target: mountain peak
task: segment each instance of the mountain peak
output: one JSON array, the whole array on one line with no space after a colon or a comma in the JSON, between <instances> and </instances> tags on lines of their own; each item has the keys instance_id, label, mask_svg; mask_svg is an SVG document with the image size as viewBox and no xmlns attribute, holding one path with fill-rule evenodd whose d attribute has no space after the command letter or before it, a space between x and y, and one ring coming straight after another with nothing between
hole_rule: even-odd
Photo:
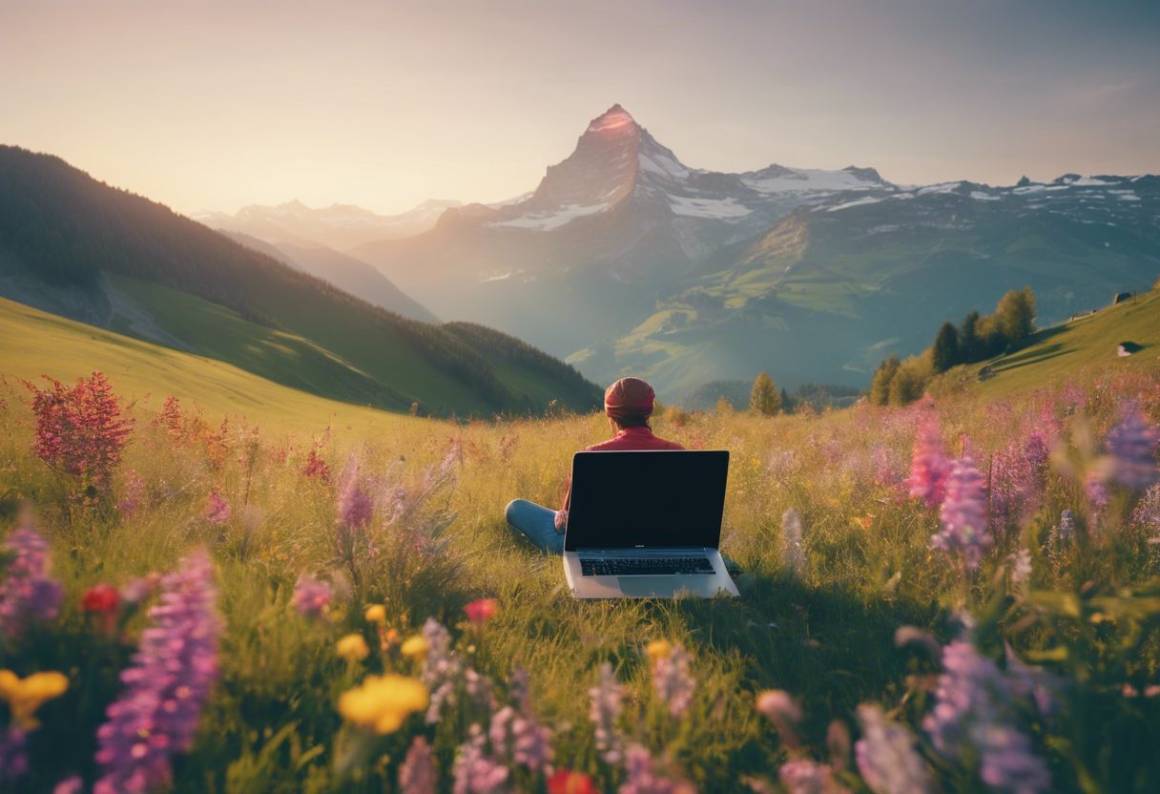
<instances>
[{"instance_id":1,"label":"mountain peak","mask_svg":"<svg viewBox=\"0 0 1160 794\"><path fill-rule=\"evenodd\" d=\"M602 114L591 121L586 132L613 135L640 129L639 128L632 115L618 103L612 106Z\"/></svg>"}]
</instances>

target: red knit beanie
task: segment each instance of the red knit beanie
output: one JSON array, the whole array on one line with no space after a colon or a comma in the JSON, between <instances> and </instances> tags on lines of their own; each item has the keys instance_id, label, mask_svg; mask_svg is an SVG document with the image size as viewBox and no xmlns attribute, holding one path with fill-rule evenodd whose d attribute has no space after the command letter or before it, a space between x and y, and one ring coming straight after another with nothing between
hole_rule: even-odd
<instances>
[{"instance_id":1,"label":"red knit beanie","mask_svg":"<svg viewBox=\"0 0 1160 794\"><path fill-rule=\"evenodd\" d=\"M627 377L619 380L608 387L604 396L604 405L606 414L614 419L629 416L650 416L654 408L655 394L653 388L646 382L637 378Z\"/></svg>"}]
</instances>

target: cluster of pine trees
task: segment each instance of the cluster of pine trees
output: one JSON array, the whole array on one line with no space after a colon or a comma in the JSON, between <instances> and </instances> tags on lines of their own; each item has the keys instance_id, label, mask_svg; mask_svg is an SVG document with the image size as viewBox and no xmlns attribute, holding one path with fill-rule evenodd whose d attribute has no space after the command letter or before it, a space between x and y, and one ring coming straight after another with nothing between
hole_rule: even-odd
<instances>
[{"instance_id":1,"label":"cluster of pine trees","mask_svg":"<svg viewBox=\"0 0 1160 794\"><path fill-rule=\"evenodd\" d=\"M893 356L883 361L874 373L870 391L870 402L879 405L904 405L921 397L930 378L960 364L977 362L1014 349L1035 331L1036 298L1030 287L1019 290L1012 290L1003 295L992 314L983 316L976 311L969 312L958 326L947 321L940 327L931 346L919 354L902 360Z\"/></svg>"}]
</instances>

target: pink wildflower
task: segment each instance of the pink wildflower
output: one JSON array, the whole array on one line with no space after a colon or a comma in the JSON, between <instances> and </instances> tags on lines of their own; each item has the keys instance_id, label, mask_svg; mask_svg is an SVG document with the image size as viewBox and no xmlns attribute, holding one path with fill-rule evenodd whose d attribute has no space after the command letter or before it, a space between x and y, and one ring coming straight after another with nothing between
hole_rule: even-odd
<instances>
[{"instance_id":1,"label":"pink wildflower","mask_svg":"<svg viewBox=\"0 0 1160 794\"><path fill-rule=\"evenodd\" d=\"M315 579L309 576L302 575L297 580L292 598L292 604L299 614L309 618L320 618L329 605L332 598L332 589L329 583Z\"/></svg>"},{"instance_id":2,"label":"pink wildflower","mask_svg":"<svg viewBox=\"0 0 1160 794\"><path fill-rule=\"evenodd\" d=\"M498 603L496 599L486 598L477 599L467 604L464 609L469 621L478 626L492 619L498 613Z\"/></svg>"},{"instance_id":3,"label":"pink wildflower","mask_svg":"<svg viewBox=\"0 0 1160 794\"><path fill-rule=\"evenodd\" d=\"M57 616L62 596L62 586L50 576L51 560L47 543L41 535L29 527L21 527L12 532L4 545L11 558L5 570L5 577L0 586L0 635L9 640L19 637L33 622L52 620Z\"/></svg>"},{"instance_id":4,"label":"pink wildflower","mask_svg":"<svg viewBox=\"0 0 1160 794\"><path fill-rule=\"evenodd\" d=\"M227 523L231 515L231 507L229 502L214 488L209 495L205 509L204 516L211 524L220 525Z\"/></svg>"},{"instance_id":5,"label":"pink wildflower","mask_svg":"<svg viewBox=\"0 0 1160 794\"><path fill-rule=\"evenodd\" d=\"M937 417L932 412L922 419L915 439L909 483L911 497L922 501L930 508L934 508L941 504L945 494L949 465L942 443Z\"/></svg>"},{"instance_id":6,"label":"pink wildflower","mask_svg":"<svg viewBox=\"0 0 1160 794\"><path fill-rule=\"evenodd\" d=\"M1160 429L1150 423L1136 404L1130 403L1122 407L1120 421L1107 435L1107 447L1112 459L1111 479L1124 487L1134 490L1143 490L1160 480L1160 470L1157 465L1156 453L1160 442Z\"/></svg>"},{"instance_id":7,"label":"pink wildflower","mask_svg":"<svg viewBox=\"0 0 1160 794\"><path fill-rule=\"evenodd\" d=\"M415 736L398 771L398 783L400 794L436 794L438 782L438 774L433 753L426 739L421 736Z\"/></svg>"}]
</instances>

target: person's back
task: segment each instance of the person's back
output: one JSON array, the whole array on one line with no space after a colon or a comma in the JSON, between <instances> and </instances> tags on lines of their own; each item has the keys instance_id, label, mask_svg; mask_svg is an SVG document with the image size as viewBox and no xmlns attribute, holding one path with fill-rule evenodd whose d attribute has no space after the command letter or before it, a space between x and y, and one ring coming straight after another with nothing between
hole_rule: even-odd
<instances>
[{"instance_id":1,"label":"person's back","mask_svg":"<svg viewBox=\"0 0 1160 794\"><path fill-rule=\"evenodd\" d=\"M681 445L654 435L648 422L655 404L655 392L645 381L635 378L623 378L610 385L605 393L604 402L605 411L616 432L612 439L587 447L585 451L623 451L682 450ZM566 527L570 498L570 483L562 507L556 511L522 499L516 499L509 503L505 512L509 525L524 534L533 544L550 553L561 553L563 549L563 533Z\"/></svg>"}]
</instances>

